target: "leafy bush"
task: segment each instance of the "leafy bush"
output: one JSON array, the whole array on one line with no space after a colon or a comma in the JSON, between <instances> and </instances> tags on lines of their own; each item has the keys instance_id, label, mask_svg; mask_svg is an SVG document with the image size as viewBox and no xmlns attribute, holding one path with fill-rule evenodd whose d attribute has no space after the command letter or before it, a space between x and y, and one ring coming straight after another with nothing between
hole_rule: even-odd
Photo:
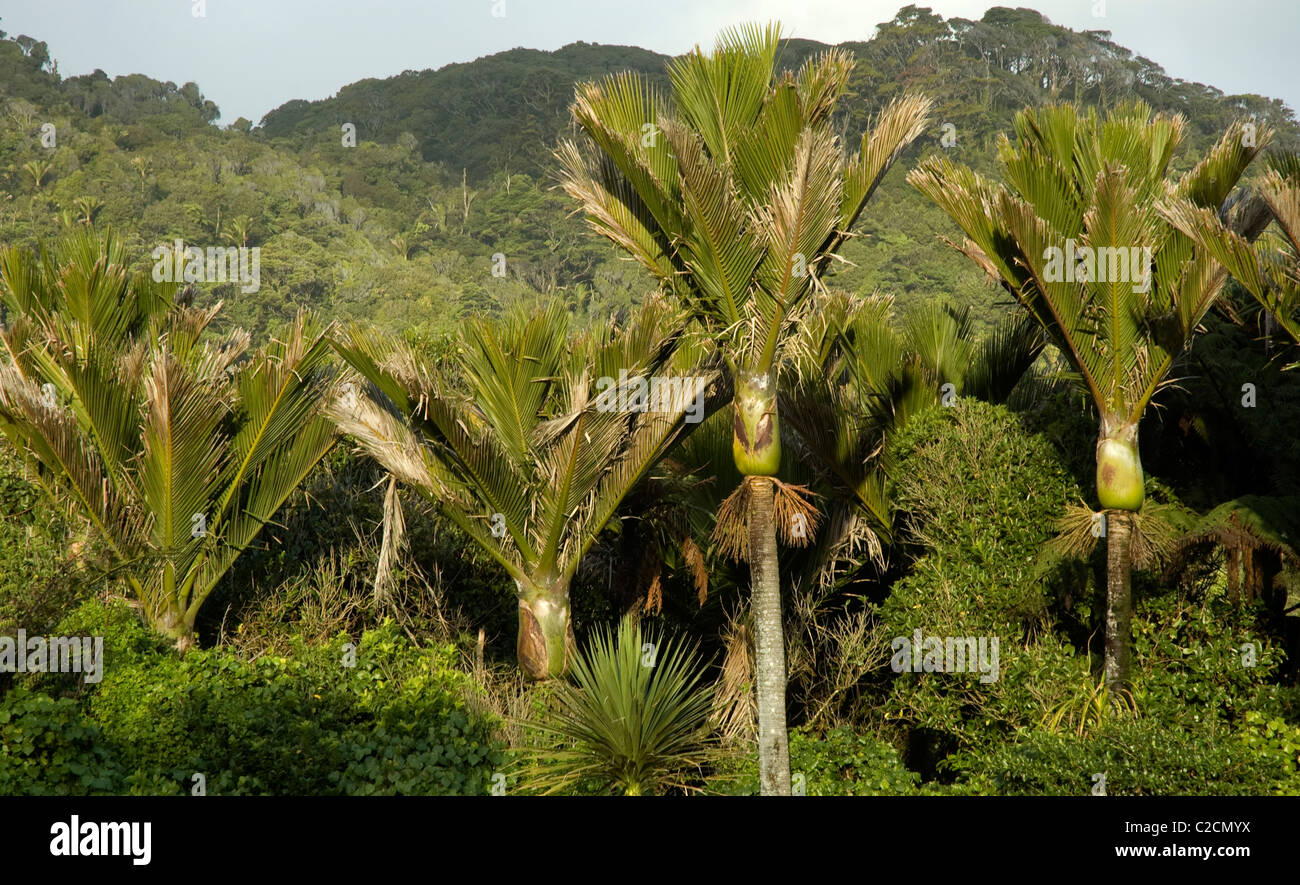
<instances>
[{"instance_id":1,"label":"leafy bush","mask_svg":"<svg viewBox=\"0 0 1300 885\"><path fill-rule=\"evenodd\" d=\"M491 725L467 708L466 693L473 689L468 677L454 669L455 651L450 646L415 650L390 622L365 634L352 652L344 635L324 646L312 647L297 639L292 656L266 656L247 663L222 650L193 652L180 659L168 656L111 670L91 702L92 711L133 770L159 772L188 786L194 773L203 773L209 794L482 794L503 757L492 738Z\"/></svg>"},{"instance_id":2,"label":"leafy bush","mask_svg":"<svg viewBox=\"0 0 1300 885\"><path fill-rule=\"evenodd\" d=\"M1076 489L1047 439L1027 433L1016 416L1004 407L960 398L954 406L930 410L909 423L893 443L893 486L902 537L917 557L910 574L896 581L878 610L885 636L913 639L917 629L926 637L981 637L998 640L998 672L994 681L980 682L981 673L902 673L892 680L884 711L886 719L912 732L908 763L928 773L934 760L960 746L1001 740L1017 728L1033 725L1043 714L1042 704L1087 675L1087 665L1055 631L1048 607L1049 589L1036 566L1042 545L1053 535L1057 518Z\"/></svg>"},{"instance_id":3,"label":"leafy bush","mask_svg":"<svg viewBox=\"0 0 1300 885\"><path fill-rule=\"evenodd\" d=\"M1022 732L1018 741L952 760L953 767L963 773L978 793L1011 795L1089 795L1094 788L1094 774L1104 774L1106 795L1259 795L1271 793L1288 784L1295 788L1294 766L1289 772L1279 755L1272 752L1243 752L1242 744L1220 729L1205 728L1194 731L1171 729L1152 719L1116 721L1081 738L1069 733Z\"/></svg>"},{"instance_id":4,"label":"leafy bush","mask_svg":"<svg viewBox=\"0 0 1300 885\"><path fill-rule=\"evenodd\" d=\"M0 702L0 795L44 795L81 796L119 792L122 784L122 773L115 763L113 749L102 740L99 728L85 717L75 701L68 699L56 700L20 687L12 690Z\"/></svg>"},{"instance_id":5,"label":"leafy bush","mask_svg":"<svg viewBox=\"0 0 1300 885\"><path fill-rule=\"evenodd\" d=\"M104 636L104 679L99 685L85 685L79 675L26 674L0 714L23 723L21 733L5 731L5 757L0 760L0 791L67 792L84 787L106 792L189 793L195 773L203 774L209 794L482 794L505 760L492 723L470 699L479 689L457 668L454 646L415 648L391 622L365 634L352 650L345 635L315 647L295 637L291 654L244 661L226 649L196 650L180 658L146 627L126 604L85 603L55 629L61 634ZM75 691L83 697L54 700L47 694ZM50 735L36 740L36 727Z\"/></svg>"},{"instance_id":6,"label":"leafy bush","mask_svg":"<svg viewBox=\"0 0 1300 885\"><path fill-rule=\"evenodd\" d=\"M1256 630L1251 610L1230 605L1220 592L1206 599L1169 594L1137 600L1133 625L1135 673L1134 692L1144 714L1156 718L1172 728L1196 728L1201 724L1233 725L1246 711L1257 708L1259 695L1279 669L1284 655L1278 644Z\"/></svg>"},{"instance_id":7,"label":"leafy bush","mask_svg":"<svg viewBox=\"0 0 1300 885\"><path fill-rule=\"evenodd\" d=\"M911 794L916 792L920 779L918 774L907 769L895 748L889 743L869 734L859 733L847 726L839 726L818 737L801 728L790 731L789 746L792 786L796 792L801 789L809 796L870 796ZM756 752L746 752L743 757L736 757L718 779L722 792L735 795L753 795L759 792Z\"/></svg>"},{"instance_id":8,"label":"leafy bush","mask_svg":"<svg viewBox=\"0 0 1300 885\"><path fill-rule=\"evenodd\" d=\"M37 486L26 478L20 461L6 441L0 441L0 564L0 635L12 635L20 627L32 632L43 630L76 602L86 591L86 582L81 580L64 556L67 532L66 523Z\"/></svg>"},{"instance_id":9,"label":"leafy bush","mask_svg":"<svg viewBox=\"0 0 1300 885\"><path fill-rule=\"evenodd\" d=\"M893 442L892 492L903 538L918 558L913 574L897 583L881 614L901 636L919 627L930 633L1021 630L1045 611L1045 596L1034 577L1041 546L1054 534L1056 519L1078 491L1047 440L1027 432L1015 415L1003 407L963 398L950 407L930 410L909 423Z\"/></svg>"},{"instance_id":10,"label":"leafy bush","mask_svg":"<svg viewBox=\"0 0 1300 885\"><path fill-rule=\"evenodd\" d=\"M1279 717L1266 718L1261 712L1252 710L1245 713L1241 738L1250 751L1277 765L1283 772L1283 778L1271 792L1283 795L1300 795L1300 727Z\"/></svg>"}]
</instances>

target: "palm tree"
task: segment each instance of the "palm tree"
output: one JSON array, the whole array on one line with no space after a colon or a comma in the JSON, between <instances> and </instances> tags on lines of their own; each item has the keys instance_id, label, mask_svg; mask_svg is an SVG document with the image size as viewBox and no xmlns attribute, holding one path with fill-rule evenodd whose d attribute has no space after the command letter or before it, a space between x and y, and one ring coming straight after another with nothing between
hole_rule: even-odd
<instances>
[{"instance_id":1,"label":"palm tree","mask_svg":"<svg viewBox=\"0 0 1300 885\"><path fill-rule=\"evenodd\" d=\"M775 511L779 494L784 512L803 515L810 508L797 489L776 481L781 452L777 370L787 354L791 331L886 170L924 128L931 102L912 95L890 105L863 136L857 154L846 158L831 118L853 68L852 56L833 49L805 63L797 73L775 71L779 28L750 26L723 32L711 56L697 49L669 63L671 99L642 77L628 72L578 86L572 112L587 137L582 144L566 140L557 150L563 188L582 206L592 227L634 257L686 305L720 348L735 386L732 457L745 479L720 514L719 533L732 536L750 563L757 658L760 776L763 794L790 793L785 721L785 669ZM722 517L735 514L742 525Z\"/></svg>"},{"instance_id":2,"label":"palm tree","mask_svg":"<svg viewBox=\"0 0 1300 885\"><path fill-rule=\"evenodd\" d=\"M181 307L174 302L175 286L128 274L126 249L110 230L101 240L88 226L72 233L52 252L42 249L39 256L14 248L0 256L0 297L8 316L0 335L0 427L52 498L82 515L105 548L111 569L122 574L152 626L185 650L195 643L194 625L199 609L225 573L334 442L333 424L319 414L319 404L332 381L326 333L303 315L272 345L249 354L249 335L239 330L217 341L204 333L221 308Z\"/></svg>"},{"instance_id":3,"label":"palm tree","mask_svg":"<svg viewBox=\"0 0 1300 885\"><path fill-rule=\"evenodd\" d=\"M1277 233L1252 244L1249 236L1224 227L1209 208L1199 208L1184 201L1162 207L1167 219L1204 248L1208 249L1256 299L1293 341L1300 342L1300 154L1276 154L1269 157L1270 169L1257 190L1268 211L1268 219L1276 223Z\"/></svg>"},{"instance_id":4,"label":"palm tree","mask_svg":"<svg viewBox=\"0 0 1300 885\"><path fill-rule=\"evenodd\" d=\"M142 196L144 196L147 177L152 171L152 163L150 159L141 155L131 158L130 165L134 167L141 178Z\"/></svg>"},{"instance_id":5,"label":"palm tree","mask_svg":"<svg viewBox=\"0 0 1300 885\"><path fill-rule=\"evenodd\" d=\"M831 503L830 532L819 539L812 566L820 570L845 549L865 548L870 559L882 565L893 533L892 511L886 492L885 440L921 411L952 403L956 396L969 396L996 403L1006 401L1015 390L1031 391L1038 377L1029 372L1047 342L1033 318L1022 314L1008 315L983 339L976 336L969 307L960 309L938 302L926 302L896 318L894 298L882 295L860 296L838 293L817 299L816 306L798 333L803 340L780 402L797 445Z\"/></svg>"},{"instance_id":6,"label":"palm tree","mask_svg":"<svg viewBox=\"0 0 1300 885\"><path fill-rule=\"evenodd\" d=\"M1015 121L1016 142L1000 138L999 153L1007 184L995 185L968 168L938 156L926 159L907 179L953 218L968 237L958 248L1015 297L1044 328L1077 373L1099 414L1096 484L1099 503L1107 513L1108 562L1104 677L1112 690L1126 688L1129 678L1133 514L1144 501L1144 480L1138 448L1138 423L1223 287L1227 273L1211 254L1160 216L1157 206L1167 200L1217 212L1259 149L1236 123L1193 169L1175 181L1167 178L1170 162L1188 127L1183 117L1156 114L1140 101L1113 109L1104 119L1068 104L1021 111Z\"/></svg>"},{"instance_id":7,"label":"palm tree","mask_svg":"<svg viewBox=\"0 0 1300 885\"><path fill-rule=\"evenodd\" d=\"M248 246L248 242L253 223L251 217L244 215L240 215L230 221L228 230L223 233L223 238L235 245L242 247Z\"/></svg>"},{"instance_id":8,"label":"palm tree","mask_svg":"<svg viewBox=\"0 0 1300 885\"><path fill-rule=\"evenodd\" d=\"M521 304L500 321L475 317L463 327L452 368L440 371L413 349L373 330L353 328L335 346L359 376L335 400L330 410L338 425L394 476L427 498L506 570L514 582L519 606L518 662L528 677L543 679L564 675L575 648L569 600L570 583L581 560L629 493L646 475L702 403L710 375L685 375L695 364L695 353L681 346L684 317L661 300L651 298L625 328L604 327L581 336L568 336L568 315L555 300L542 310ZM648 399L636 399L642 383L649 389Z\"/></svg>"},{"instance_id":9,"label":"palm tree","mask_svg":"<svg viewBox=\"0 0 1300 885\"><path fill-rule=\"evenodd\" d=\"M40 190L45 178L53 168L52 163L41 160L35 160L24 164L23 168L29 175L32 179L36 190Z\"/></svg>"},{"instance_id":10,"label":"palm tree","mask_svg":"<svg viewBox=\"0 0 1300 885\"><path fill-rule=\"evenodd\" d=\"M78 212L77 219L81 224L92 225L98 213L105 207L103 201L91 196L80 196L73 201Z\"/></svg>"}]
</instances>

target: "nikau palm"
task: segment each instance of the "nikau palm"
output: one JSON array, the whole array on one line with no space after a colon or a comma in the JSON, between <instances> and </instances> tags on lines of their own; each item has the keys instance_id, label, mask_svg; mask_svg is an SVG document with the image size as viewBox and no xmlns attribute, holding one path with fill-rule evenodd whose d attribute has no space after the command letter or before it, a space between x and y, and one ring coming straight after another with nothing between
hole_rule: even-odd
<instances>
[{"instance_id":1,"label":"nikau palm","mask_svg":"<svg viewBox=\"0 0 1300 885\"><path fill-rule=\"evenodd\" d=\"M777 379L794 328L876 186L901 151L921 133L931 103L912 95L890 105L861 140L859 152L846 158L831 118L854 65L850 54L833 49L805 63L797 73L774 70L780 35L776 28L747 27L724 32L710 56L697 49L670 63L671 98L661 94L642 77L624 73L578 87L572 112L587 137L582 143L564 142L557 151L564 189L583 207L591 227L629 253L687 306L723 352L734 385L732 458L745 479L732 501L720 511L718 528L750 561L756 636L761 790L766 794L790 792L785 723L785 671L777 545L778 527L789 538L791 526L776 524L774 510L807 517L810 507L797 489L775 480L782 454ZM740 515L743 525L726 520L726 514Z\"/></svg>"},{"instance_id":2,"label":"nikau palm","mask_svg":"<svg viewBox=\"0 0 1300 885\"><path fill-rule=\"evenodd\" d=\"M519 613L517 648L519 666L533 679L563 676L575 648L569 597L570 583L581 560L631 490L638 485L689 420L695 420L712 376L691 371L695 354L680 344L684 317L659 299L650 299L625 329L606 327L576 338L568 334L568 315L557 302L538 312L519 307L502 320L476 319L466 323L458 345L453 372L437 369L411 348L375 331L353 329L335 345L366 387L360 396L354 382L332 402L331 412L340 427L393 475L432 502L506 570L515 583Z\"/></svg>"},{"instance_id":3,"label":"nikau palm","mask_svg":"<svg viewBox=\"0 0 1300 885\"><path fill-rule=\"evenodd\" d=\"M1130 585L1133 515L1144 503L1144 479L1138 447L1139 420L1222 289L1228 273L1213 255L1163 218L1160 207L1177 207L1182 213L1217 213L1267 137L1251 140L1234 124L1193 169L1174 181L1168 178L1170 162L1187 129L1182 116L1152 115L1148 106L1137 103L1115 109L1105 119L1067 104L1020 112L1015 121L1016 143L1003 136L998 149L1007 184L993 184L967 168L936 155L909 174L909 181L948 213L967 235L959 249L1005 288L1038 320L1077 372L1099 414L1096 481L1098 501L1107 514L1108 565L1104 678L1113 690L1128 684L1130 665Z\"/></svg>"},{"instance_id":4,"label":"nikau palm","mask_svg":"<svg viewBox=\"0 0 1300 885\"><path fill-rule=\"evenodd\" d=\"M53 498L85 519L140 603L150 624L184 650L195 643L194 625L200 607L239 556L336 440L333 424L319 413L319 405L332 383L327 335L303 315L267 349L249 354L249 336L241 330L219 339L205 333L221 306L201 309L175 303L176 286L129 275L124 247L110 233L102 239L87 229L71 235L53 252L30 253L13 248L0 257L0 295L8 317L0 337L5 353L0 369L0 427Z\"/></svg>"},{"instance_id":5,"label":"nikau palm","mask_svg":"<svg viewBox=\"0 0 1300 885\"><path fill-rule=\"evenodd\" d=\"M1279 154L1270 158L1271 169L1259 185L1258 193L1268 211L1268 219L1276 223L1277 233L1252 244L1249 237L1223 226L1213 211L1183 203L1165 207L1168 219L1186 234L1193 237L1214 255L1242 284L1295 342L1300 342L1300 154Z\"/></svg>"},{"instance_id":6,"label":"nikau palm","mask_svg":"<svg viewBox=\"0 0 1300 885\"><path fill-rule=\"evenodd\" d=\"M948 402L949 395L971 396L993 402L1004 402L1027 374L1047 342L1034 319L1022 314L1006 316L982 341L975 337L968 308L961 310L930 301L906 313L897 325L892 297L877 295L864 297L838 293L818 298L813 314L800 330L800 357L790 367L789 395L782 394L782 407L807 463L819 476L821 486L831 489L833 531L818 539L822 547L816 566L831 565L839 552L863 548L876 563L883 563L885 546L892 536L892 518L885 488L884 442L889 435L900 431L913 416Z\"/></svg>"}]
</instances>

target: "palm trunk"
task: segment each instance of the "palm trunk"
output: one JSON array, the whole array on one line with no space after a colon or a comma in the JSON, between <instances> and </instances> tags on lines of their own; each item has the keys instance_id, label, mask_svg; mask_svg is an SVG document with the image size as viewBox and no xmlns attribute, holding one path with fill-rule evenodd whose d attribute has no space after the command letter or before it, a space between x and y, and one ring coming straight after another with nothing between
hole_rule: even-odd
<instances>
[{"instance_id":1,"label":"palm trunk","mask_svg":"<svg viewBox=\"0 0 1300 885\"><path fill-rule=\"evenodd\" d=\"M751 604L756 634L756 661L760 787L761 795L791 795L791 782L787 741L785 700L786 678L776 527L773 513L774 489L771 481L762 477L751 477L746 480L751 486L747 521L752 590Z\"/></svg>"},{"instance_id":2,"label":"palm trunk","mask_svg":"<svg viewBox=\"0 0 1300 885\"><path fill-rule=\"evenodd\" d=\"M769 477L778 473L781 456L775 372L737 371L733 407L733 455L738 470L745 476L749 494L746 512L747 548L751 572L751 606L755 627L755 659L757 691L760 791L762 795L790 795L791 788L786 727L785 691L786 679L779 566L774 509L774 486Z\"/></svg>"},{"instance_id":3,"label":"palm trunk","mask_svg":"<svg viewBox=\"0 0 1300 885\"><path fill-rule=\"evenodd\" d=\"M1106 685L1112 691L1127 690L1130 676L1131 567L1133 513L1141 508L1144 498L1144 478L1138 447L1138 426L1109 415L1103 418L1097 448L1097 466L1096 481L1099 503L1107 512L1107 598L1104 670Z\"/></svg>"},{"instance_id":4,"label":"palm trunk","mask_svg":"<svg viewBox=\"0 0 1300 885\"><path fill-rule=\"evenodd\" d=\"M517 655L519 666L530 679L539 680L562 677L567 671L569 661L576 649L570 610L568 579L517 582L518 590L519 616L517 640Z\"/></svg>"},{"instance_id":5,"label":"palm trunk","mask_svg":"<svg viewBox=\"0 0 1300 885\"><path fill-rule=\"evenodd\" d=\"M1106 625L1104 667L1105 683L1111 692L1127 690L1130 676L1131 646L1130 630L1131 612L1131 552L1133 515L1126 511L1109 511L1107 515L1108 561Z\"/></svg>"},{"instance_id":6,"label":"palm trunk","mask_svg":"<svg viewBox=\"0 0 1300 885\"><path fill-rule=\"evenodd\" d=\"M186 617L185 613L164 603L161 607L152 609L148 616L152 629L175 642L176 651L183 653L195 647L197 643L192 620Z\"/></svg>"}]
</instances>

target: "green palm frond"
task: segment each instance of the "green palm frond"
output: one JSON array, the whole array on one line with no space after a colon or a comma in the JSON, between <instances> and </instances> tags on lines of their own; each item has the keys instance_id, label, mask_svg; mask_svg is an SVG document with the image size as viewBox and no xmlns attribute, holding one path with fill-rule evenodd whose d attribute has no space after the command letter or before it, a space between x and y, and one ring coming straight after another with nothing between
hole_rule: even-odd
<instances>
[{"instance_id":1,"label":"green palm frond","mask_svg":"<svg viewBox=\"0 0 1300 885\"><path fill-rule=\"evenodd\" d=\"M657 95L643 81L625 74L578 87L572 114L587 136L584 142L564 142L557 151L563 188L580 204L592 228L630 253L683 301L708 331L723 338L729 363L763 373L774 362L803 307L888 168L923 130L932 103L912 94L887 106L864 135L857 153L848 158L832 129L830 115L853 70L850 56L835 50L810 58L796 74L773 70L781 33L776 26L745 26L724 32L711 55L697 49L670 63L671 99Z\"/></svg>"},{"instance_id":2,"label":"green palm frond","mask_svg":"<svg viewBox=\"0 0 1300 885\"><path fill-rule=\"evenodd\" d=\"M52 495L85 517L111 553L110 572L124 574L155 626L184 645L190 643L197 611L227 570L335 440L334 427L319 411L332 378L325 332L301 316L273 346L248 358L248 335L239 330L217 340L208 331L221 305L205 309L177 306L173 287L128 274L126 250L110 229L102 237L87 227L69 233L55 248L33 255L12 249L0 257L0 296L12 320L0 333L6 359L0 367L0 424Z\"/></svg>"},{"instance_id":3,"label":"green palm frond","mask_svg":"<svg viewBox=\"0 0 1300 885\"><path fill-rule=\"evenodd\" d=\"M1255 147L1233 126L1191 171L1176 182L1168 180L1171 158L1185 135L1186 122L1135 103L1116 107L1106 117L1068 105L1026 110L1017 115L1014 142L1004 137L998 146L1007 184L997 186L942 157L929 158L908 176L910 182L952 216L968 238L958 247L1015 297L1065 354L1108 422L1135 424L1221 290L1227 273L1211 251L1196 245L1161 213L1165 201L1186 202L1185 212L1217 212L1236 181L1270 136L1265 131ZM1076 255L1083 255L1089 264L1076 264ZM1081 251L1064 255L1071 244Z\"/></svg>"},{"instance_id":4,"label":"green palm frond","mask_svg":"<svg viewBox=\"0 0 1300 885\"><path fill-rule=\"evenodd\" d=\"M456 374L424 366L408 346L356 328L339 337L334 346L358 375L349 392L336 391L329 412L343 432L353 437L388 470L437 505L519 581L539 576L567 580L622 502L684 429L688 415L716 378L716 372L692 364L704 352L683 335L685 316L658 298L650 298L625 326L571 335L563 307L517 307L500 320L478 319L463 327L458 345ZM634 386L649 392L644 412L622 407Z\"/></svg>"},{"instance_id":5,"label":"green palm frond","mask_svg":"<svg viewBox=\"0 0 1300 885\"><path fill-rule=\"evenodd\" d=\"M1272 167L1259 186L1259 194L1276 229L1252 243L1247 236L1222 224L1215 208L1199 206L1190 199L1172 198L1161 205L1162 214L1182 233L1204 248L1238 280L1294 341L1300 342L1300 178L1288 174L1288 156L1300 168L1296 155L1279 154L1270 159Z\"/></svg>"}]
</instances>

